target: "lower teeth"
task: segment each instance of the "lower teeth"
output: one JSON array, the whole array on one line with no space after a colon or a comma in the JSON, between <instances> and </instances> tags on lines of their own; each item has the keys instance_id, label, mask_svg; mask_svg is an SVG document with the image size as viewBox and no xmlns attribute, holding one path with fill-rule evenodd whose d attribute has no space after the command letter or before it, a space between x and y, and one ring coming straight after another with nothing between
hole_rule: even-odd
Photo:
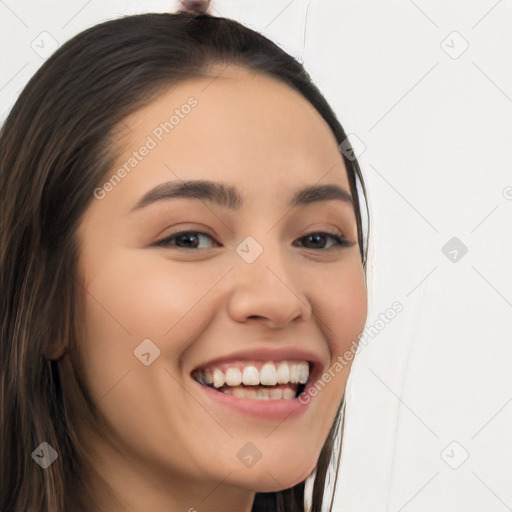
<instances>
[{"instance_id":1,"label":"lower teeth","mask_svg":"<svg viewBox=\"0 0 512 512\"><path fill-rule=\"evenodd\" d=\"M288 399L295 399L299 394L304 386L300 385L286 384L288 385L268 386L228 386L226 385L216 390L240 398L261 399L265 400Z\"/></svg>"}]
</instances>

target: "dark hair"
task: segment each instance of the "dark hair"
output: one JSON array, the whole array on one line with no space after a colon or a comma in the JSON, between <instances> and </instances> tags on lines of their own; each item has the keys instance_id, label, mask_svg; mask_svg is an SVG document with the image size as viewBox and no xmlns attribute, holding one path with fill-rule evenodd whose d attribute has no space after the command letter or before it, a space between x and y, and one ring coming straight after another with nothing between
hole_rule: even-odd
<instances>
[{"instance_id":1,"label":"dark hair","mask_svg":"<svg viewBox=\"0 0 512 512\"><path fill-rule=\"evenodd\" d=\"M114 165L115 131L121 120L156 98L166 88L186 79L204 76L216 67L231 64L276 78L302 94L328 123L339 145L347 138L335 114L300 63L265 37L231 19L180 12L173 14L146 14L129 16L101 23L75 36L56 51L33 76L14 105L0 132L0 205L2 213L0 247L1 380L0 509L6 512L73 512L89 510L94 504L82 476L93 469L76 436L78 422L89 421L97 429L105 428L85 385L79 340L83 329L83 291L75 275L79 248L76 230L95 190ZM315 469L311 511L320 512L337 430L343 432L342 400ZM257 493L252 511L304 511L305 482L279 492ZM367 214L366 190L357 160L343 156L356 213L361 260L366 273L367 246L364 241L357 184L358 178L364 194ZM45 440L57 451L60 457L44 471L32 461L31 453ZM70 358L47 357L59 351L64 344ZM71 385L60 386L64 374Z\"/></svg>"}]
</instances>

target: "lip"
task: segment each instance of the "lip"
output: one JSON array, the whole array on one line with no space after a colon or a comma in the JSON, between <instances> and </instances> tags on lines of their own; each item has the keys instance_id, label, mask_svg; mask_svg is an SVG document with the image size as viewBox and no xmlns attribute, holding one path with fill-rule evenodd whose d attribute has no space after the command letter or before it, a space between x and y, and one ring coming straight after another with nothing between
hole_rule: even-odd
<instances>
[{"instance_id":1,"label":"lip","mask_svg":"<svg viewBox=\"0 0 512 512\"><path fill-rule=\"evenodd\" d=\"M307 403L300 402L299 398L289 399L256 399L236 397L219 391L213 388L201 384L191 377L194 386L212 402L220 406L253 418L268 419L281 419L297 417L306 413L315 398L310 396ZM324 365L322 359L316 354L306 350L293 347L283 347L279 348L267 348L239 351L213 359L196 367L193 371L217 364L240 360L269 361L294 360L304 360L311 363L311 369L308 382L302 394L309 395L309 389L313 387L323 370Z\"/></svg>"},{"instance_id":2,"label":"lip","mask_svg":"<svg viewBox=\"0 0 512 512\"><path fill-rule=\"evenodd\" d=\"M219 405L223 408L227 408L252 418L263 419L275 419L282 420L299 416L304 414L309 408L313 399L304 404L300 402L298 398L292 399L254 399L237 397L223 393L212 388L203 385L192 379L193 384L198 387L199 391L203 393L210 401ZM309 383L304 392L305 394L313 383Z\"/></svg>"},{"instance_id":3,"label":"lip","mask_svg":"<svg viewBox=\"0 0 512 512\"><path fill-rule=\"evenodd\" d=\"M310 373L316 374L324 365L322 358L315 353L308 350L295 347L265 347L258 349L247 349L234 352L228 355L220 356L203 363L195 367L190 373L194 371L204 369L208 367L241 360L266 362L267 361L301 360L310 362L312 367Z\"/></svg>"}]
</instances>

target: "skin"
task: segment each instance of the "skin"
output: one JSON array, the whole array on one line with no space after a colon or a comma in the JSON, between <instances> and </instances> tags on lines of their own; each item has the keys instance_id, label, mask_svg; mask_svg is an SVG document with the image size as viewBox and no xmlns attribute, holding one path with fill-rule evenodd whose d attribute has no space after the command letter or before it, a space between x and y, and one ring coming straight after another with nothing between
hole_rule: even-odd
<instances>
[{"instance_id":1,"label":"skin","mask_svg":"<svg viewBox=\"0 0 512 512\"><path fill-rule=\"evenodd\" d=\"M199 104L112 190L89 205L80 225L79 279L86 292L86 337L83 348L87 383L96 404L114 430L125 452L122 456L92 433L81 433L100 477L106 480L128 511L250 511L255 492L269 492L291 487L306 478L314 468L344 392L350 369L348 365L311 401L309 410L301 416L280 420L256 419L228 410L208 399L189 376L192 369L214 358L245 348L290 345L309 348L321 356L326 371L363 331L367 312L366 285L357 242L356 218L351 204L332 200L290 210L287 204L294 191L306 185L336 184L350 191L346 170L335 139L326 122L302 96L283 83L230 66L214 81L212 76L183 82L162 93L155 101L124 120L116 171L172 111L194 96ZM154 203L139 211L129 211L147 191L159 184L180 179L211 179L238 187L245 201L238 213L201 200L182 198ZM151 247L153 243L181 230L207 232L196 240L200 248L188 249L187 241L165 247ZM257 240L264 252L250 265L236 253L237 245L248 235ZM160 355L147 367L132 352L147 337L160 349ZM248 469L235 455L249 441L262 452L262 459ZM310 232L338 232L353 245L339 248L332 239L296 242ZM112 510L112 503L98 491L97 498L105 511Z\"/></svg>"}]
</instances>

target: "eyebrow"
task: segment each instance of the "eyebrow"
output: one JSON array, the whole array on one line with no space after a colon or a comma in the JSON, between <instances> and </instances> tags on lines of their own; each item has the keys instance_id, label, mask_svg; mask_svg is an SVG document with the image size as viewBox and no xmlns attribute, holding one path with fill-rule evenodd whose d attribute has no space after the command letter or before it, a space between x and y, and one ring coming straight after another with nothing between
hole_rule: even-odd
<instances>
[{"instance_id":1,"label":"eyebrow","mask_svg":"<svg viewBox=\"0 0 512 512\"><path fill-rule=\"evenodd\" d=\"M171 200L177 198L203 199L223 207L236 211L240 210L243 203L243 197L235 187L216 182L203 180L194 180L190 181L175 181L162 183L146 193L129 212L139 210L155 202ZM308 186L295 192L289 203L289 207L298 207L321 201L336 200L347 203L354 204L351 194L343 188L333 184Z\"/></svg>"}]
</instances>

